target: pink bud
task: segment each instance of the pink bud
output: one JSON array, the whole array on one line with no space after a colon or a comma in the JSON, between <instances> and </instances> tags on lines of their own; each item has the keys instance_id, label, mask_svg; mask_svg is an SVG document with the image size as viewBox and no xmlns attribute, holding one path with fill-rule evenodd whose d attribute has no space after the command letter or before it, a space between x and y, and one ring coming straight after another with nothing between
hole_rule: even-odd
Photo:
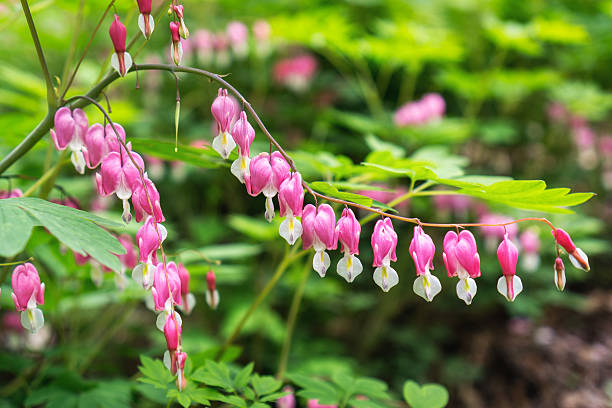
<instances>
[{"instance_id":1,"label":"pink bud","mask_svg":"<svg viewBox=\"0 0 612 408\"><path fill-rule=\"evenodd\" d=\"M343 252L347 252L352 255L359 255L359 241L361 229L361 226L359 222L356 218L353 211L349 208L345 208L342 213L342 215L338 221L336 228L336 233L341 244L341 249Z\"/></svg>"},{"instance_id":2,"label":"pink bud","mask_svg":"<svg viewBox=\"0 0 612 408\"><path fill-rule=\"evenodd\" d=\"M554 230L553 229L552 233L557 243L564 248L567 253L572 253L577 249L568 233L562 229L558 228Z\"/></svg>"},{"instance_id":3,"label":"pink bud","mask_svg":"<svg viewBox=\"0 0 612 408\"><path fill-rule=\"evenodd\" d=\"M63 151L69 144L72 151L80 150L80 147L84 144L88 126L88 119L83 110L77 108L72 111L66 107L62 107L55 112L54 121L55 130L51 130L51 135L56 148Z\"/></svg>"},{"instance_id":4,"label":"pink bud","mask_svg":"<svg viewBox=\"0 0 612 408\"><path fill-rule=\"evenodd\" d=\"M213 270L209 270L209 271L206 276L207 287L209 291L213 291L216 290L216 278L215 274Z\"/></svg>"},{"instance_id":5,"label":"pink bud","mask_svg":"<svg viewBox=\"0 0 612 408\"><path fill-rule=\"evenodd\" d=\"M502 268L503 274L507 276L511 275L515 275L516 271L516 267L518 258L518 250L516 246L511 241L508 234L505 234L503 241L500 244L497 250L498 259Z\"/></svg>"},{"instance_id":6,"label":"pink bud","mask_svg":"<svg viewBox=\"0 0 612 408\"><path fill-rule=\"evenodd\" d=\"M433 259L435 252L435 246L431 237L424 232L420 225L414 226L414 235L409 247L409 251L415 263L417 275L424 275L430 270L434 270L433 263Z\"/></svg>"},{"instance_id":7,"label":"pink bud","mask_svg":"<svg viewBox=\"0 0 612 408\"><path fill-rule=\"evenodd\" d=\"M234 125L231 134L236 143L239 147L240 155L245 156L249 156L250 147L253 141L255 136L255 132L253 128L247 119L246 112L242 111L239 118Z\"/></svg>"},{"instance_id":8,"label":"pink bud","mask_svg":"<svg viewBox=\"0 0 612 408\"><path fill-rule=\"evenodd\" d=\"M337 245L337 237L335 233L335 215L332 208L327 204L320 204L317 210L313 205L309 204L304 209L302 214L303 234L303 248L308 250L311 246L317 251L321 251L325 249L336 249Z\"/></svg>"},{"instance_id":9,"label":"pink bud","mask_svg":"<svg viewBox=\"0 0 612 408\"><path fill-rule=\"evenodd\" d=\"M554 269L555 273L555 279L554 277L555 284L560 291L563 291L566 283L565 270L563 262L561 258L557 257L555 261Z\"/></svg>"},{"instance_id":10,"label":"pink bud","mask_svg":"<svg viewBox=\"0 0 612 408\"><path fill-rule=\"evenodd\" d=\"M397 261L396 249L398 237L393 228L391 219L385 217L385 218L376 222L371 239L371 245L373 250L374 256L373 266L380 267L386 264L388 265L390 261Z\"/></svg>"},{"instance_id":11,"label":"pink bud","mask_svg":"<svg viewBox=\"0 0 612 408\"><path fill-rule=\"evenodd\" d=\"M74 257L75 259L75 263L80 266L82 266L86 264L92 258L88 255L81 255L81 254L77 252L73 252Z\"/></svg>"},{"instance_id":12,"label":"pink bud","mask_svg":"<svg viewBox=\"0 0 612 408\"><path fill-rule=\"evenodd\" d=\"M190 275L188 271L185 266L181 263L179 263L178 266L178 272L181 283L181 294L186 296L189 292L189 287Z\"/></svg>"},{"instance_id":13,"label":"pink bud","mask_svg":"<svg viewBox=\"0 0 612 408\"><path fill-rule=\"evenodd\" d=\"M163 262L157 263L152 291L156 310L165 310L167 301L172 297L174 304L178 305L182 305L181 292L181 282L176 264L173 262L168 262L165 266ZM170 286L171 296L168 290ZM167 273L168 280L166 280L166 275Z\"/></svg>"},{"instance_id":14,"label":"pink bud","mask_svg":"<svg viewBox=\"0 0 612 408\"><path fill-rule=\"evenodd\" d=\"M118 237L118 239L122 246L126 249L126 253L121 255L117 255L123 266L128 269L133 269L137 265L138 261L138 257L135 250L133 241L131 236L127 234L123 234Z\"/></svg>"},{"instance_id":15,"label":"pink bud","mask_svg":"<svg viewBox=\"0 0 612 408\"><path fill-rule=\"evenodd\" d=\"M231 122L235 114L235 106L228 94L227 90L219 88L218 95L213 102L211 107L211 111L218 125L219 133L230 132Z\"/></svg>"},{"instance_id":16,"label":"pink bud","mask_svg":"<svg viewBox=\"0 0 612 408\"><path fill-rule=\"evenodd\" d=\"M114 19L110 27L109 32L116 53L125 52L126 50L126 29L119 19L118 15L115 14Z\"/></svg>"},{"instance_id":17,"label":"pink bud","mask_svg":"<svg viewBox=\"0 0 612 408\"><path fill-rule=\"evenodd\" d=\"M167 315L166 321L164 327L164 334L166 341L168 351L176 351L178 347L181 330L181 326L177 323L176 318L173 314Z\"/></svg>"},{"instance_id":18,"label":"pink bud","mask_svg":"<svg viewBox=\"0 0 612 408\"><path fill-rule=\"evenodd\" d=\"M41 283L39 275L34 265L30 263L26 263L16 267L13 271L11 282L13 292L12 296L15 306L18 311L23 311L36 305L37 304L44 305L44 293L45 285Z\"/></svg>"},{"instance_id":19,"label":"pink bud","mask_svg":"<svg viewBox=\"0 0 612 408\"><path fill-rule=\"evenodd\" d=\"M424 95L421 99L421 103L427 115L428 119L434 118L438 118L444 115L445 109L445 102L443 98L440 94L436 93L429 93Z\"/></svg>"},{"instance_id":20,"label":"pink bud","mask_svg":"<svg viewBox=\"0 0 612 408\"><path fill-rule=\"evenodd\" d=\"M186 381L184 373L185 364L187 356L186 352L176 352L176 362L178 374L177 379L177 388L181 391L187 386Z\"/></svg>"},{"instance_id":21,"label":"pink bud","mask_svg":"<svg viewBox=\"0 0 612 408\"><path fill-rule=\"evenodd\" d=\"M280 210L280 216L284 217L287 216L288 212L294 217L301 217L302 213L304 196L304 190L302 184L302 176L297 172L292 174L284 180L280 186L278 195Z\"/></svg>"}]
</instances>

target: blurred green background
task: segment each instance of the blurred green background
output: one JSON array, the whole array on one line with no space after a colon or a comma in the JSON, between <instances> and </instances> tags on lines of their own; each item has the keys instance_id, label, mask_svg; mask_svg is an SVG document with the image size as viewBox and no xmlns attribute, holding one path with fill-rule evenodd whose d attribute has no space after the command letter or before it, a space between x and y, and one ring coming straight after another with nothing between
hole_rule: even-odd
<instances>
[{"instance_id":1,"label":"blurred green background","mask_svg":"<svg viewBox=\"0 0 612 408\"><path fill-rule=\"evenodd\" d=\"M469 308L455 296L454 280L446 277L441 255L444 230L427 230L437 244L436 271L444 291L429 305L412 293L414 267L407 250L414 226L397 222L399 286L384 294L371 280L370 222L363 226L360 253L365 272L350 285L335 273L336 253L325 280L310 269L293 337L287 371L328 378L335 373L378 378L388 383L398 401L404 380L441 383L449 390L452 407L609 407L612 390L612 287L610 244L612 209L612 130L611 125L612 1L413 0L261 1L185 1L185 21L192 35L184 44L183 63L223 74L249 100L275 138L289 151L306 180L330 182L343 191L375 190L375 199L387 203L411 188L410 173L393 174L358 165L364 161L392 166L402 158L428 160L438 178L447 179L483 174L490 183L504 178L545 180L548 186L598 194L571 214L532 212L510 202L474 198L449 203L435 195L416 196L396 206L400 214L435 222L474 222L488 212L512 217L545 216L568 231L590 258L592 272L579 271L566 262L568 286L560 293L553 284L554 245L547 228L522 223L516 240L528 229L541 239L539 267L518 269L526 289L510 304L494 288L500 272L493 245L477 232L482 264L478 294ZM228 337L282 259L287 245L278 235L279 219L268 225L263 218L264 198L250 198L220 158L183 148L174 156L175 78L166 72L145 71L114 82L106 91L113 120L124 126L135 151L144 154L149 174L159 189L169 234L166 252L187 265L199 305L184 320L183 347L190 354L203 353ZM143 302L144 292L132 284L119 293L109 275L100 289L90 283L90 265L78 267L57 241L42 229L36 230L23 254L33 255L47 289L44 311L47 321L45 336L34 339L6 324L13 309L8 279L1 283L3 328L0 332L0 407L47 404L51 389L75 395L101 384L135 406L157 406L151 390L136 383L140 354L160 359L165 344ZM19 2L8 0L0 4L0 156L7 154L46 115L45 86ZM51 72L61 86L79 58L108 1L41 0L30 4ZM241 351L237 364L254 363L258 373L275 374L286 333L288 311L295 291L310 261L307 257L292 264L275 289L246 324L236 342ZM210 143L215 132L210 107L219 86L204 79L178 73L181 101L179 144ZM84 210L100 209L107 218L120 220L119 200L99 203L91 171L84 178L65 165L56 181L67 193L54 189L49 198L76 197ZM102 24L67 96L86 93L108 70L112 45L107 35L113 11ZM415 124L394 124L394 112L428 93L439 93L445 101L445 114ZM142 48L142 35L131 52L136 63L170 62L168 19L163 13L150 41ZM39 177L58 155L47 135L28 154L5 173ZM138 36L136 1L117 0L116 9L131 36ZM222 303L212 312L204 302L206 271L215 270ZM227 36L228 22L243 22L248 28L247 44L231 44ZM0 190L27 189L31 180L0 179ZM265 137L257 128L252 154L269 150ZM87 107L90 124L104 119L97 110ZM134 222L120 232L136 233Z\"/></svg>"}]
</instances>

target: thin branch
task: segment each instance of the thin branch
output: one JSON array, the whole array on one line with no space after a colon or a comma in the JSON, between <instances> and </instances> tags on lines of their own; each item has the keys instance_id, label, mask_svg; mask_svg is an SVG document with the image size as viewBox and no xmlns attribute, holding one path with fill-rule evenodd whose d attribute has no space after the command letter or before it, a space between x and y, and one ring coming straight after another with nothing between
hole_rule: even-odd
<instances>
[{"instance_id":1,"label":"thin branch","mask_svg":"<svg viewBox=\"0 0 612 408\"><path fill-rule=\"evenodd\" d=\"M21 0L22 8L28 25L41 67L46 84L47 90L47 101L49 107L55 107L57 104L57 99L47 64L38 35L27 0Z\"/></svg>"}]
</instances>

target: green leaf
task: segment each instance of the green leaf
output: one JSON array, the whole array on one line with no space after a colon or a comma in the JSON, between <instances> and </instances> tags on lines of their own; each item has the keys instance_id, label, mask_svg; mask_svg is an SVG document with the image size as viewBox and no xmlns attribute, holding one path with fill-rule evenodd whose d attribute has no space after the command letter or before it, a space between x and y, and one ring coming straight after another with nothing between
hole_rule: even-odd
<instances>
[{"instance_id":1,"label":"green leaf","mask_svg":"<svg viewBox=\"0 0 612 408\"><path fill-rule=\"evenodd\" d=\"M556 213L573 213L573 211L563 207L569 207L584 203L594 195L593 193L570 193L570 189L566 188L557 188L547 189L545 181L537 180L511 180L497 182L487 186L481 185L476 185L460 188L456 193L468 195L492 202L507 205L514 208Z\"/></svg>"},{"instance_id":2,"label":"green leaf","mask_svg":"<svg viewBox=\"0 0 612 408\"><path fill-rule=\"evenodd\" d=\"M231 378L229 368L223 363L218 363L208 359L204 367L197 369L190 377L195 381L203 383L207 385L223 388L230 391L234 391L234 383Z\"/></svg>"},{"instance_id":3,"label":"green leaf","mask_svg":"<svg viewBox=\"0 0 612 408\"><path fill-rule=\"evenodd\" d=\"M235 389L240 390L245 387L248 383L253 369L254 364L255 363L251 362L237 373L233 381Z\"/></svg>"},{"instance_id":4,"label":"green leaf","mask_svg":"<svg viewBox=\"0 0 612 408\"><path fill-rule=\"evenodd\" d=\"M257 395L260 396L266 395L274 392L278 390L282 386L282 382L278 380L271 376L260 376L256 374L251 378L251 383Z\"/></svg>"},{"instance_id":5,"label":"green leaf","mask_svg":"<svg viewBox=\"0 0 612 408\"><path fill-rule=\"evenodd\" d=\"M247 407L247 404L245 400L235 395L225 396L224 397L223 395L219 397L219 400L226 403L236 407L245 408Z\"/></svg>"},{"instance_id":6,"label":"green leaf","mask_svg":"<svg viewBox=\"0 0 612 408\"><path fill-rule=\"evenodd\" d=\"M322 380L316 378L295 373L296 374L288 374L287 377L294 383L303 389L296 393L300 396L309 399L317 399L320 404L338 404L342 395L334 386Z\"/></svg>"},{"instance_id":7,"label":"green leaf","mask_svg":"<svg viewBox=\"0 0 612 408\"><path fill-rule=\"evenodd\" d=\"M124 254L125 250L115 237L101 227L122 227L122 225L80 210L46 201L38 198L20 197L0 200L0 220L5 220L9 217L19 221L19 225L11 222L12 231L2 227L0 234L0 256L12 256L21 251L29 238L33 226L42 225L59 240L74 251L90 255L104 265L116 271L120 271L120 263L115 254ZM3 234L18 237L7 239L13 244L6 244L7 236Z\"/></svg>"},{"instance_id":8,"label":"green leaf","mask_svg":"<svg viewBox=\"0 0 612 408\"><path fill-rule=\"evenodd\" d=\"M448 391L442 386L438 384L426 384L420 387L415 381L406 381L403 388L403 394L404 398L411 408L442 408L446 406L449 398Z\"/></svg>"},{"instance_id":9,"label":"green leaf","mask_svg":"<svg viewBox=\"0 0 612 408\"><path fill-rule=\"evenodd\" d=\"M160 389L167 389L168 384L174 381L174 377L164 365L162 361L158 359L154 360L146 356L140 355L141 365L138 367L143 377L139 378L138 381L148 384Z\"/></svg>"},{"instance_id":10,"label":"green leaf","mask_svg":"<svg viewBox=\"0 0 612 408\"><path fill-rule=\"evenodd\" d=\"M372 199L368 197L358 194L338 191L336 187L327 182L323 182L319 181L310 183L310 187L314 190L329 197L336 198L369 207L372 206Z\"/></svg>"},{"instance_id":11,"label":"green leaf","mask_svg":"<svg viewBox=\"0 0 612 408\"><path fill-rule=\"evenodd\" d=\"M210 146L202 147L195 147L182 145L178 144L178 151L175 153L175 143L169 141L153 139L133 138L131 140L134 150L163 160L184 162L195 166L207 168L225 167L229 166L228 162L221 159L217 153ZM236 156L235 152L232 156Z\"/></svg>"}]
</instances>

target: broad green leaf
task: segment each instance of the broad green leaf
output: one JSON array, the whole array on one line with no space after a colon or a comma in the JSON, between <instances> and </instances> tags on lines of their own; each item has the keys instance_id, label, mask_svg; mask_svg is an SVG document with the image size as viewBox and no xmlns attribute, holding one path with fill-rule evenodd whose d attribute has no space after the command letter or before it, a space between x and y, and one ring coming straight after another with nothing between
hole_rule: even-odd
<instances>
[{"instance_id":1,"label":"broad green leaf","mask_svg":"<svg viewBox=\"0 0 612 408\"><path fill-rule=\"evenodd\" d=\"M28 213L17 207L7 206L0 205L0 225L3 225L0 229L0 256L9 257L16 255L22 251L30 238L33 226L40 225L37 219Z\"/></svg>"},{"instance_id":2,"label":"broad green leaf","mask_svg":"<svg viewBox=\"0 0 612 408\"><path fill-rule=\"evenodd\" d=\"M116 223L83 211L36 198L20 197L0 200L0 219L12 218L20 221L19 224L11 224L13 231L8 231L3 228L1 234L9 232L15 236L18 244L0 244L1 256L12 256L22 250L30 235L33 225L42 225L59 240L74 251L83 254L88 254L103 264L116 271L120 271L120 263L115 254L124 254L125 250L115 237L100 227L121 227L121 224Z\"/></svg>"},{"instance_id":3,"label":"broad green leaf","mask_svg":"<svg viewBox=\"0 0 612 408\"><path fill-rule=\"evenodd\" d=\"M253 388L258 396L262 396L273 393L278 390L282 386L282 382L278 380L271 376L260 376L256 374L251 378L251 384Z\"/></svg>"},{"instance_id":4,"label":"broad green leaf","mask_svg":"<svg viewBox=\"0 0 612 408\"><path fill-rule=\"evenodd\" d=\"M403 394L404 398L411 408L442 408L447 405L449 397L448 392L443 386L436 384L426 384L420 387L415 381L406 381L403 388Z\"/></svg>"},{"instance_id":5,"label":"broad green leaf","mask_svg":"<svg viewBox=\"0 0 612 408\"><path fill-rule=\"evenodd\" d=\"M210 146L202 147L195 147L182 145L178 144L178 151L175 153L175 143L164 140L136 138L129 139L133 146L134 150L163 160L184 162L195 166L208 168L223 167L229 167L228 162L221 159L218 154ZM230 159L235 159L238 155L234 152Z\"/></svg>"}]
</instances>

